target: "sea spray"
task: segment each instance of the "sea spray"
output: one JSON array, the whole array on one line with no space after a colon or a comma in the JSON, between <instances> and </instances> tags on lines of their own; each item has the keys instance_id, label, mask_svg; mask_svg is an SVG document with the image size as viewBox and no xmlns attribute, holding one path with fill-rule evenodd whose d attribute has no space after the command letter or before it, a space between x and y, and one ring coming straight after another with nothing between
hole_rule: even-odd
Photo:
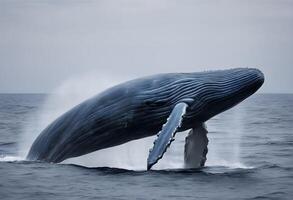
<instances>
[{"instance_id":1,"label":"sea spray","mask_svg":"<svg viewBox=\"0 0 293 200\"><path fill-rule=\"evenodd\" d=\"M84 74L80 75L71 77L62 82L59 87L55 88L51 93L47 95L46 99L40 109L32 114L30 117L30 122L23 127L23 131L22 136L19 147L19 153L21 157L25 157L27 154L33 142L36 138L47 126L61 115L76 105L89 98L97 94L107 88L113 85L117 84L118 80L112 76L108 76L99 72L91 72Z\"/></svg>"},{"instance_id":2,"label":"sea spray","mask_svg":"<svg viewBox=\"0 0 293 200\"><path fill-rule=\"evenodd\" d=\"M231 168L250 168L243 163L242 164L241 155L241 149L242 137L244 129L243 125L243 121L245 117L245 108L243 105L239 105L229 110L214 117L215 118L208 121L209 139L210 140L209 144L209 148L208 157L206 165L209 166L223 166ZM236 127L232 129L231 127Z\"/></svg>"}]
</instances>

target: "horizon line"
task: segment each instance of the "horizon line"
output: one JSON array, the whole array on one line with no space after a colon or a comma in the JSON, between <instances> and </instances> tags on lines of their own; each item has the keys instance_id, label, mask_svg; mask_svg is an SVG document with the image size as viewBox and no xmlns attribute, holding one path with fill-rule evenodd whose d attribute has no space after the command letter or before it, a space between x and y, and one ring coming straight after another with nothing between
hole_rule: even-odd
<instances>
[{"instance_id":1,"label":"horizon line","mask_svg":"<svg viewBox=\"0 0 293 200\"><path fill-rule=\"evenodd\" d=\"M27 94L36 95L47 95L54 94L54 92L46 92L48 93L44 92L0 92L0 95L10 94L11 95L29 95ZM284 95L293 94L293 92L258 92L253 95L264 94L279 94Z\"/></svg>"}]
</instances>

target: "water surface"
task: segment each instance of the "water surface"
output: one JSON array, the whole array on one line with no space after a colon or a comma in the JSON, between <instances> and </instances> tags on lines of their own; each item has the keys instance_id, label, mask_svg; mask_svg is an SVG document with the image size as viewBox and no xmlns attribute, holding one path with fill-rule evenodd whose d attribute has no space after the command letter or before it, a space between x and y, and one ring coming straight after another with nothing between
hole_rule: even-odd
<instances>
[{"instance_id":1,"label":"water surface","mask_svg":"<svg viewBox=\"0 0 293 200\"><path fill-rule=\"evenodd\" d=\"M112 162L101 161L99 156L90 158L95 162L88 163L81 159L70 162L76 164L57 164L26 161L19 153L21 149L21 144L26 137L22 136L29 126L33 131L39 116L38 112L42 107L47 96L42 94L0 94L0 199L7 199L135 199L268 199L292 199L293 189L293 95L279 94L259 94L253 96L233 109L215 117L207 123L209 132L209 149L207 167L199 170L186 170L181 167L183 155L182 156L185 134L178 134L174 143L155 171L145 171L147 154L138 149L136 154L132 151L123 152L123 156L113 155ZM149 148L148 143L141 144L141 149ZM123 162L115 162L119 157ZM136 144L135 148L140 148ZM151 142L152 138L147 139Z\"/></svg>"}]
</instances>

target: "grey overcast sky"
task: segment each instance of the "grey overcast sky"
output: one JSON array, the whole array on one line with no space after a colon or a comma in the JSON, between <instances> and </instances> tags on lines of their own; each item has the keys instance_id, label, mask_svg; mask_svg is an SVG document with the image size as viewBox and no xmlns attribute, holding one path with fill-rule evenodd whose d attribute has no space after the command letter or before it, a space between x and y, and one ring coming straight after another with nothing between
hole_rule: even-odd
<instances>
[{"instance_id":1,"label":"grey overcast sky","mask_svg":"<svg viewBox=\"0 0 293 200\"><path fill-rule=\"evenodd\" d=\"M238 67L255 67L260 69L265 73L266 81L260 92L293 93L293 0L287 0L131 0L63 1L65 0L29 1L0 0L0 92L50 92L68 78L93 71L96 73L112 75L124 79L165 72L188 72Z\"/></svg>"}]
</instances>

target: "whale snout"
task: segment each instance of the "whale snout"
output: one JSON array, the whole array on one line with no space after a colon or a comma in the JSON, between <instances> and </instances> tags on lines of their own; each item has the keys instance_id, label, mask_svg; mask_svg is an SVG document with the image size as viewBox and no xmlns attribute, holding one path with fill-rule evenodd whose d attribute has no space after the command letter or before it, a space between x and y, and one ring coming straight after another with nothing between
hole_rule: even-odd
<instances>
[{"instance_id":1,"label":"whale snout","mask_svg":"<svg viewBox=\"0 0 293 200\"><path fill-rule=\"evenodd\" d=\"M245 90L249 93L253 93L255 92L263 85L265 77L261 70L254 68L249 68L245 70L248 75L248 77L249 77L247 82L244 81L242 85L243 87L247 88L249 88Z\"/></svg>"},{"instance_id":2,"label":"whale snout","mask_svg":"<svg viewBox=\"0 0 293 200\"><path fill-rule=\"evenodd\" d=\"M223 102L229 101L228 102L228 104L224 103L227 108L231 107L245 99L253 94L263 85L264 81L264 74L259 69L253 68L242 68L238 69L235 69L235 71L226 77L225 76L226 83L222 86L226 88L228 92L223 93L228 95L223 95Z\"/></svg>"},{"instance_id":3,"label":"whale snout","mask_svg":"<svg viewBox=\"0 0 293 200\"><path fill-rule=\"evenodd\" d=\"M263 72L258 69L250 69L253 71L250 73L254 73L256 78L254 79L256 79L256 83L254 84L257 84L260 88L263 84L265 79Z\"/></svg>"},{"instance_id":4,"label":"whale snout","mask_svg":"<svg viewBox=\"0 0 293 200\"><path fill-rule=\"evenodd\" d=\"M253 94L263 85L264 81L264 75L259 69L253 68L238 68L234 69L226 70L208 74L207 79L210 82L206 84L206 89L202 91L201 98L201 102L205 102L200 104L206 106L200 109L203 111L200 113L200 117L201 121L205 121L218 114L226 110L231 108Z\"/></svg>"}]
</instances>

